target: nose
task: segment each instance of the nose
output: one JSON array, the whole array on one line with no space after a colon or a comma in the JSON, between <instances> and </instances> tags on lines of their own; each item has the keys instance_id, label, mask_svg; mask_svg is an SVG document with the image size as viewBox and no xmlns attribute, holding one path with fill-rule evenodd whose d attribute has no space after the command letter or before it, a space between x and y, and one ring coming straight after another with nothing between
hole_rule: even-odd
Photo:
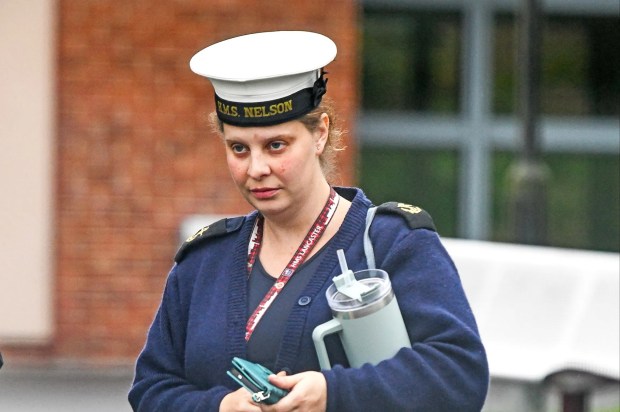
<instances>
[{"instance_id":1,"label":"nose","mask_svg":"<svg viewBox=\"0 0 620 412\"><path fill-rule=\"evenodd\" d=\"M247 172L248 176L254 179L259 180L270 173L270 168L268 162L266 158L262 153L258 152L252 152L249 159L249 163Z\"/></svg>"}]
</instances>

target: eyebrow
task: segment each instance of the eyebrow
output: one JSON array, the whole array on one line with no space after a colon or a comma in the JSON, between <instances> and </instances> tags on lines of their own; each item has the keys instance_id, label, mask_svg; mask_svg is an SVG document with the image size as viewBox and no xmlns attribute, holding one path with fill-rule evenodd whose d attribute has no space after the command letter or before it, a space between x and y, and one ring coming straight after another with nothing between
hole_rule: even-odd
<instances>
[{"instance_id":1,"label":"eyebrow","mask_svg":"<svg viewBox=\"0 0 620 412\"><path fill-rule=\"evenodd\" d=\"M266 142L270 141L295 138L292 134L278 134L278 135L266 137L260 137L260 141ZM229 138L225 137L224 141L228 143L242 143L246 140L244 139L237 138L233 136Z\"/></svg>"}]
</instances>

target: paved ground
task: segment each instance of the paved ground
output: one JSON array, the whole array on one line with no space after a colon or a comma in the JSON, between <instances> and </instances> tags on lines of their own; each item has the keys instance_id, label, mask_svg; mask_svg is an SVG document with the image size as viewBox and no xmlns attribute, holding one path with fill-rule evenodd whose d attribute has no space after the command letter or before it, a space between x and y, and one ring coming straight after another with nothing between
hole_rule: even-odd
<instances>
[{"instance_id":1,"label":"paved ground","mask_svg":"<svg viewBox=\"0 0 620 412\"><path fill-rule=\"evenodd\" d=\"M65 368L37 369L12 368L6 365L0 372L0 412L131 412L126 395L132 379L132 370L128 368L112 370L108 369L69 369ZM532 405L536 400L534 387L515 382L494 380L491 385L491 389L483 412L533 412ZM601 389L592 397L590 412L603 412L620 411L620 387L616 385ZM551 393L543 397L543 411L560 411L557 394Z\"/></svg>"},{"instance_id":2,"label":"paved ground","mask_svg":"<svg viewBox=\"0 0 620 412\"><path fill-rule=\"evenodd\" d=\"M91 370L87 371L81 370L52 369L45 370L23 369L15 370L5 366L0 372L0 412L71 412L75 411L102 412L131 412L126 396L132 377L132 370L107 370L103 371Z\"/></svg>"}]
</instances>

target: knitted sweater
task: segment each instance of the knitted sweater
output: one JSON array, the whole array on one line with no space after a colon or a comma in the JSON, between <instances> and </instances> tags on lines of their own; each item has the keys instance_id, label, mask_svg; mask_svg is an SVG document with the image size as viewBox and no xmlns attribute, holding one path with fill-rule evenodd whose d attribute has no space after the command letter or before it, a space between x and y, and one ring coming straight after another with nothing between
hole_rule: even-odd
<instances>
[{"instance_id":1,"label":"knitted sweater","mask_svg":"<svg viewBox=\"0 0 620 412\"><path fill-rule=\"evenodd\" d=\"M412 348L403 348L392 358L374 366L366 364L359 368L350 368L338 338L325 340L333 369L323 371L327 384L327 412L362 411L480 411L488 388L488 365L477 327L455 267L434 230L412 229L401 215L377 213L370 231L375 254L376 266L388 272L412 343ZM180 254L168 277L161 304L149 332L145 346L137 361L134 382L128 398L135 411L218 411L222 398L239 387L226 373L234 356L245 358L246 346L244 335L247 316L247 245L257 213L220 223L227 229L196 243ZM314 328L332 318L325 293L333 277L341 274L336 250L344 250L349 269L355 271L367 268L363 242L366 215L371 203L360 190L339 188L338 192L353 202L339 231L328 244L318 270L306 287L299 302L290 313L276 361L276 370L287 369L292 373L320 369L311 336Z\"/></svg>"}]
</instances>

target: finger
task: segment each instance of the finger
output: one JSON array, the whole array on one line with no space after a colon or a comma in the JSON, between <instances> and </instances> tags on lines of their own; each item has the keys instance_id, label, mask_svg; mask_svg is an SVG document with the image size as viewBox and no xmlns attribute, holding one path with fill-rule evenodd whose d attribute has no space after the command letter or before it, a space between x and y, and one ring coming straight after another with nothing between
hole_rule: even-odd
<instances>
[{"instance_id":1,"label":"finger","mask_svg":"<svg viewBox=\"0 0 620 412\"><path fill-rule=\"evenodd\" d=\"M232 411L255 412L260 412L260 408L257 404L252 401L251 394L244 388L240 388L233 392L232 392L225 396L220 405L220 410L225 411Z\"/></svg>"},{"instance_id":2,"label":"finger","mask_svg":"<svg viewBox=\"0 0 620 412\"><path fill-rule=\"evenodd\" d=\"M269 375L269 382L283 389L289 390L295 386L302 378L299 374L287 376L288 375L283 375L277 374L279 375Z\"/></svg>"}]
</instances>

